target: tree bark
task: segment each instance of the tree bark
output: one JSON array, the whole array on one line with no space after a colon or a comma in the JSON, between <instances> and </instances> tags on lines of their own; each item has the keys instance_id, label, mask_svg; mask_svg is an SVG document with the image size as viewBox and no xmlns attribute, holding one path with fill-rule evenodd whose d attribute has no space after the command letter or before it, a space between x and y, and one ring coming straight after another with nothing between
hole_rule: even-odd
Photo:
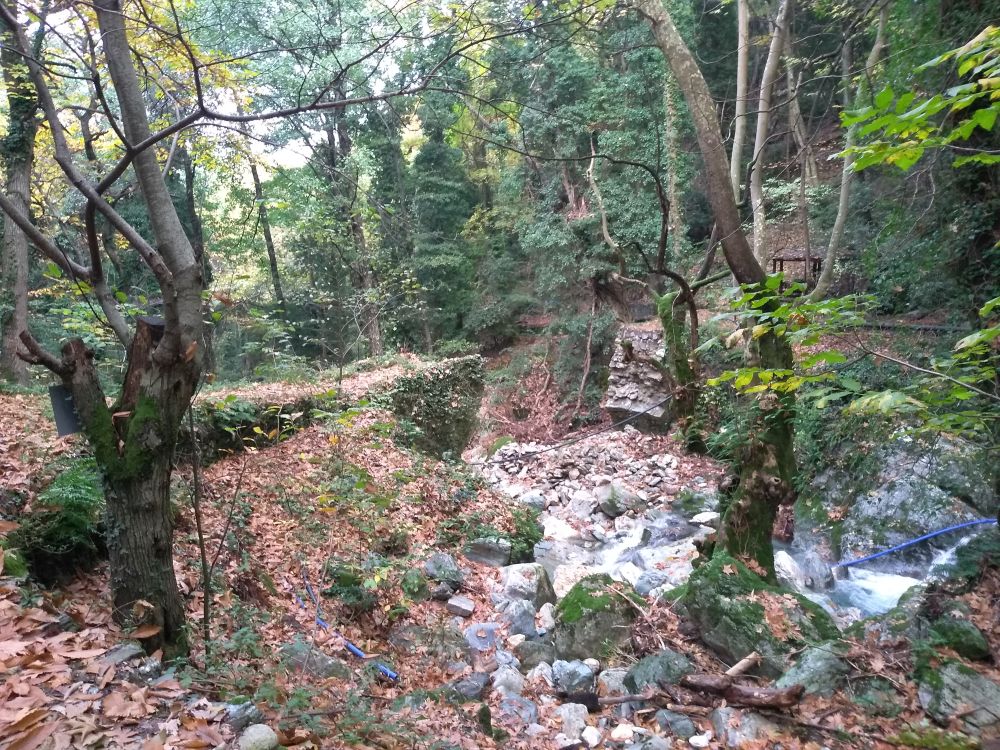
<instances>
[{"instance_id":1,"label":"tree bark","mask_svg":"<svg viewBox=\"0 0 1000 750\"><path fill-rule=\"evenodd\" d=\"M258 217L265 243L272 285L276 301L281 309L283 315L287 315L288 309L281 283L275 244L273 238L268 213L258 169L252 152L249 157L251 175L254 184L255 198L258 209Z\"/></svg>"},{"instance_id":2,"label":"tree bark","mask_svg":"<svg viewBox=\"0 0 1000 750\"><path fill-rule=\"evenodd\" d=\"M756 403L757 419L751 430L749 446L738 459L739 485L724 514L721 542L733 555L751 563L769 578L774 580L771 530L779 505L794 499L793 481L796 469L792 450L794 407L794 397L765 391ZM713 100L703 75L660 0L633 0L635 8L650 22L656 42L673 72L690 110L705 168L708 196L722 241L724 256L736 280L742 284L759 284L767 278L740 226L739 214L730 179L729 167ZM753 362L765 368L784 369L791 367L792 352L788 341L769 332L752 342L751 354Z\"/></svg>"},{"instance_id":3,"label":"tree bark","mask_svg":"<svg viewBox=\"0 0 1000 750\"><path fill-rule=\"evenodd\" d=\"M833 282L835 266L839 255L850 207L850 196L854 173L853 167L854 155L851 150L855 144L858 125L850 125L845 136L845 151L837 213L828 244L822 270L816 286L808 298L812 301L820 301L828 294ZM889 15L888 6L884 6L880 11L875 40L866 62L866 69L857 90L859 98L863 91L865 84L881 57L884 46L885 33ZM845 109L850 108L852 100L850 83L851 77L850 39L845 41L842 54L843 104Z\"/></svg>"},{"instance_id":4,"label":"tree bark","mask_svg":"<svg viewBox=\"0 0 1000 750\"><path fill-rule=\"evenodd\" d=\"M754 229L753 242L754 254L761 266L766 263L768 254L765 235L766 227L766 213L764 208L763 177L766 161L764 152L770 129L772 100L774 86L777 76L793 0L781 0L775 20L768 54L761 80L753 157L753 165L750 178L750 195Z\"/></svg>"},{"instance_id":5,"label":"tree bark","mask_svg":"<svg viewBox=\"0 0 1000 750\"><path fill-rule=\"evenodd\" d=\"M0 143L0 156L6 176L5 192L11 203L24 215L28 215L30 207L30 181L34 158L34 142L38 127L36 113L38 105L37 94L28 74L26 66L10 42L10 30L0 35L3 42L0 58L8 103L8 124L7 133ZM28 239L23 230L8 218L3 226L0 298L0 375L21 384L28 383L27 363L19 356L21 332L27 329L29 252Z\"/></svg>"},{"instance_id":6,"label":"tree bark","mask_svg":"<svg viewBox=\"0 0 1000 750\"><path fill-rule=\"evenodd\" d=\"M730 178L735 201L740 202L742 174L742 162L746 133L746 117L748 106L749 72L749 55L750 51L749 32L749 0L737 0L738 39L736 97L734 121L734 131L730 164Z\"/></svg>"}]
</instances>

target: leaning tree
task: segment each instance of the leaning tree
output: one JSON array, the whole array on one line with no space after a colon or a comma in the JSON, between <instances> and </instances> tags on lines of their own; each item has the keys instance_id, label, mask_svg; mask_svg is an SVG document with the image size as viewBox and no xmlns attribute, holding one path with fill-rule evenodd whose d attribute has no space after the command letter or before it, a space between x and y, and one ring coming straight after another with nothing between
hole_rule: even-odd
<instances>
[{"instance_id":1,"label":"leaning tree","mask_svg":"<svg viewBox=\"0 0 1000 750\"><path fill-rule=\"evenodd\" d=\"M316 40L295 39L297 61L328 73L325 82L291 91L275 109L245 113L232 98L233 75L226 76L226 86L213 87L213 75L222 65L245 73L239 84L267 87L265 59L290 53L279 38L234 56L206 52L212 41L203 18L189 30L184 14L198 11L139 0L100 0L65 3L48 16L28 4L4 0L0 4L6 54L24 62L54 151L54 158L81 208L87 263L69 256L14 197L0 193L0 208L40 253L91 295L128 353L125 371L110 406L91 352L80 338L65 341L58 356L42 347L27 329L19 333L28 362L48 368L71 391L78 415L104 478L107 504L107 533L114 612L117 622L157 632L143 641L147 648L179 653L186 648L184 609L174 574L169 486L179 427L202 375L206 328L202 306L207 280L167 188L164 165L172 140L198 128L203 133L412 94L440 83L440 64L393 88L378 78L379 64L403 44L443 35L456 40L443 50L441 64L476 44L525 31L531 24L520 17L505 27L477 28L466 16L447 17L417 4L406 8L404 16L384 6L373 6L363 28L328 29L322 1L304 10L295 3L231 0L215 20L219 29L237 23L248 13L285 14L301 27L308 18ZM145 316L126 316L106 273L100 227L110 227L140 259L161 291L161 308ZM97 105L97 117L114 140L118 156L112 163L87 162L67 123L73 105L66 92L74 86ZM141 224L127 220L108 197L124 180L133 180L145 209ZM180 80L188 96L170 95L173 111L150 116L165 90ZM35 51L29 42L41 24L59 45ZM330 54L326 34L335 33L355 41Z\"/></svg>"}]
</instances>

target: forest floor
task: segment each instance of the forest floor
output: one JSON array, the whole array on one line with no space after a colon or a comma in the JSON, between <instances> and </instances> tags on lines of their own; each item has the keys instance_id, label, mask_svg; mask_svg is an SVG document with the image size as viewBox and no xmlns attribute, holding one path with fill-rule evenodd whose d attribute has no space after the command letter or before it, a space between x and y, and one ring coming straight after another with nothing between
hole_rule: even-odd
<instances>
[{"instance_id":1,"label":"forest floor","mask_svg":"<svg viewBox=\"0 0 1000 750\"><path fill-rule=\"evenodd\" d=\"M190 466L179 466L173 494L178 507L174 566L186 604L193 646L190 662L165 667L156 654L148 658L122 650L130 639L111 619L106 564L76 576L61 588L46 589L12 578L0 578L0 748L220 748L240 734L233 703L251 700L262 713L253 715L277 730L286 747L547 748L559 727L551 686L540 683L526 687L540 709L538 723L553 731L533 738L497 722L499 695L487 694L494 721L510 738L485 730L479 703L398 702L415 691L434 690L472 671L490 671L488 653L478 657L484 663L456 664L433 656L433 647L405 648L394 638L402 626L420 626L430 633L448 629L452 619L441 601L412 601L399 587L405 573L437 550L454 551L456 530L464 522L512 530L510 503L475 481L463 465L441 463L400 447L392 440L390 415L372 408L356 408L292 434L277 445L228 456L203 469L203 526L209 555L218 550L210 654L202 636L201 556L191 508ZM759 740L745 746L792 748L909 747L899 733L909 725L926 724L920 710L905 645L851 641L847 658L859 673L883 677L898 690L895 716L877 717L863 712L843 690L829 697L810 696L789 712L768 715L783 729L779 739ZM85 450L79 436L57 437L41 395L0 394L0 498L23 492L30 504L63 459ZM704 672L721 673L726 668L687 629L667 604L649 602L632 640L647 651L666 645L685 654ZM996 655L1000 653L1000 576L995 570L965 599ZM364 569L372 601L364 608L320 596L314 605L306 581L316 593L331 587L331 560ZM475 619L489 621L494 615L490 596L500 572L472 562L462 592L475 602ZM301 643L321 662L324 655L343 658L347 670L325 677L309 663L289 668L286 649ZM356 398L404 370L361 373L343 384L341 392ZM303 386L262 383L240 393L263 400L293 397ZM549 378L543 370L526 381L527 392L536 394L538 413L550 406L547 394ZM641 711L630 722L658 734L651 709ZM398 673L397 681L380 678L370 662L382 659ZM344 637L372 658L363 662L343 652ZM668 437L652 450L669 450L683 462L683 453ZM537 432L519 437L551 438L553 427L537 424ZM652 449L640 440L631 447L637 455ZM333 623L340 633L322 628L319 619ZM703 728L709 728L696 710L691 717ZM17 521L0 520L0 534ZM615 725L613 705L603 710ZM0 506L0 519L16 515Z\"/></svg>"}]
</instances>

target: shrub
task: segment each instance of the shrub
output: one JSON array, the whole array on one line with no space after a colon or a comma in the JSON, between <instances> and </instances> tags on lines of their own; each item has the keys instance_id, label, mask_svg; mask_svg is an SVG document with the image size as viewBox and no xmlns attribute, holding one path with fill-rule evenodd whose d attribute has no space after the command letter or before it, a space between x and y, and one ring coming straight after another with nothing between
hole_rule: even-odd
<instances>
[{"instance_id":1,"label":"shrub","mask_svg":"<svg viewBox=\"0 0 1000 750\"><path fill-rule=\"evenodd\" d=\"M73 460L39 496L32 511L25 515L18 529L8 535L9 546L19 550L32 575L44 584L49 585L68 579L74 571L90 569L106 552L101 527L104 509L104 495L96 464L92 458Z\"/></svg>"}]
</instances>

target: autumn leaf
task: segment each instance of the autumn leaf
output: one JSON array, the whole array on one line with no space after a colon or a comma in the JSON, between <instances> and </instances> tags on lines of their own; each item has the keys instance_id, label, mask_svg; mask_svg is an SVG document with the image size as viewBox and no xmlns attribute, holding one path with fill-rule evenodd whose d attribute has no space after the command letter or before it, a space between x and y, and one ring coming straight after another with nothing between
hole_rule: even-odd
<instances>
[{"instance_id":1,"label":"autumn leaf","mask_svg":"<svg viewBox=\"0 0 1000 750\"><path fill-rule=\"evenodd\" d=\"M153 624L147 624L141 626L129 634L129 637L141 640L142 639L150 638L159 634L162 630L161 626Z\"/></svg>"}]
</instances>

